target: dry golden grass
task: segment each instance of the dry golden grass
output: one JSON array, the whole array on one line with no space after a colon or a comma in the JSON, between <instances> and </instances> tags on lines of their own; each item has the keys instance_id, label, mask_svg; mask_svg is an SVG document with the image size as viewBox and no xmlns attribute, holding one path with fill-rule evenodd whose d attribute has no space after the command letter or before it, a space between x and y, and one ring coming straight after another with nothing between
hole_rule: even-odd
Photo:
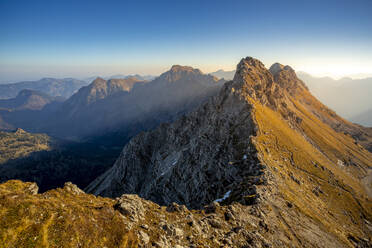
<instances>
[{"instance_id":1,"label":"dry golden grass","mask_svg":"<svg viewBox=\"0 0 372 248\"><path fill-rule=\"evenodd\" d=\"M86 194L75 194L62 189L51 190L43 194L34 195L28 192L31 183L24 183L20 181L12 180L0 185L0 247L90 247L137 247L137 239L135 235L129 231L122 216L112 208L113 200Z\"/></svg>"},{"instance_id":2,"label":"dry golden grass","mask_svg":"<svg viewBox=\"0 0 372 248\"><path fill-rule=\"evenodd\" d=\"M300 211L320 224L327 232L332 233L342 242L348 243L347 235L351 234L355 236L366 236L362 231L366 228L363 219L372 220L372 203L359 179L366 175L366 170L372 167L372 154L354 143L351 137L336 132L307 111L296 101L296 114L303 118L298 131L289 127L287 122L276 112L253 101L255 117L260 132L256 138L257 149L263 156L262 158L274 175L279 185L279 192ZM338 160L348 161L353 160L354 165L342 166L337 164ZM319 188L321 192L314 193Z\"/></svg>"},{"instance_id":3,"label":"dry golden grass","mask_svg":"<svg viewBox=\"0 0 372 248\"><path fill-rule=\"evenodd\" d=\"M0 164L12 159L16 159L20 158L25 157L31 153L51 149L52 141L50 137L44 134L33 134L20 130L16 132L0 132Z\"/></svg>"}]
</instances>

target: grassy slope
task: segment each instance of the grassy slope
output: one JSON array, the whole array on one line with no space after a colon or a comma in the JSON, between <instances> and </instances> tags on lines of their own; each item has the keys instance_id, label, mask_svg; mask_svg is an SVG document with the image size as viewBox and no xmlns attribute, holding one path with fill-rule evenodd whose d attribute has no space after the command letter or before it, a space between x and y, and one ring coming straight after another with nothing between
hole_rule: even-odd
<instances>
[{"instance_id":1,"label":"grassy slope","mask_svg":"<svg viewBox=\"0 0 372 248\"><path fill-rule=\"evenodd\" d=\"M116 247L136 247L137 241L133 233L128 232L123 219L118 212L113 210L112 206L114 201L110 199L97 197L82 193L69 192L66 188L53 190L47 192L43 194L33 194L27 189L33 186L31 183L23 183L19 181L12 180L0 185L0 247Z\"/></svg>"},{"instance_id":2,"label":"grassy slope","mask_svg":"<svg viewBox=\"0 0 372 248\"><path fill-rule=\"evenodd\" d=\"M294 101L298 109L296 113L304 120L299 125L307 137L289 127L285 120L276 112L255 102L255 117L260 130L256 139L258 151L262 154L262 158L269 167L279 185L279 192L305 215L319 223L324 230L335 235L341 241L350 245L348 238L351 234L354 237L365 237L368 232L363 219L372 220L372 206L371 201L359 179L366 175L365 171L372 166L372 155L363 148L355 144L351 137L336 132L307 111L301 108L300 104ZM342 167L337 164L338 160L349 161L350 158L355 164ZM315 142L318 148L310 144L308 140ZM316 195L317 187L321 190ZM291 219L286 221L291 224Z\"/></svg>"},{"instance_id":3,"label":"grassy slope","mask_svg":"<svg viewBox=\"0 0 372 248\"><path fill-rule=\"evenodd\" d=\"M21 130L16 131L18 132L0 132L0 164L8 161L8 160L20 158L25 157L31 153L34 152L46 150L49 150L51 145L51 138L44 134L33 134L25 132Z\"/></svg>"}]
</instances>

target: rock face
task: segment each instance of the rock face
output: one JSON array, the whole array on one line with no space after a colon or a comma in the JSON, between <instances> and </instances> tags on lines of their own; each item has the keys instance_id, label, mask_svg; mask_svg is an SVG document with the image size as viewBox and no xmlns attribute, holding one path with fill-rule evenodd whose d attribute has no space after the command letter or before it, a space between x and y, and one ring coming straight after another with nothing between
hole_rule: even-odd
<instances>
[{"instance_id":1,"label":"rock face","mask_svg":"<svg viewBox=\"0 0 372 248\"><path fill-rule=\"evenodd\" d=\"M131 140L125 148L113 168L96 181L101 181L95 190L95 182L88 189L95 193L110 196L118 196L124 193L137 193L141 196L163 204L170 204L172 201L185 204L191 207L200 207L222 196L244 180L250 178L254 181L259 181L260 171L261 166L255 156L255 151L251 144L251 137L255 132L249 106L237 97L216 97L198 110L170 125L164 124L154 131L143 133ZM246 194L250 195L255 194L254 188L247 190ZM224 89L221 94L225 94Z\"/></svg>"},{"instance_id":2,"label":"rock face","mask_svg":"<svg viewBox=\"0 0 372 248\"><path fill-rule=\"evenodd\" d=\"M226 83L219 94L193 112L170 124L165 124L153 131L139 134L127 144L113 167L89 185L86 190L95 194L113 197L126 193L135 194L163 205L172 205L169 209L174 213L174 202L198 209L208 204L205 213L213 215L217 207L209 204L215 200L223 205L238 204L238 208L245 212L249 211L260 219L258 232L271 240L278 238L278 242L263 242L262 247L274 246L279 247L292 245L298 247L346 247L359 242L370 242L371 232L368 227L372 217L370 197L366 186L361 180L368 176L367 172L372 165L372 154L357 144L350 135L339 132L332 123L337 122L346 126L350 125L323 105L310 94L304 84L289 66L275 65L268 71L259 60L247 57L238 64L234 80ZM213 228L218 229L224 227L226 220L243 219L226 210L223 218L206 217L206 222ZM276 235L270 230L287 235L288 239ZM256 239L247 235L245 241Z\"/></svg>"}]
</instances>

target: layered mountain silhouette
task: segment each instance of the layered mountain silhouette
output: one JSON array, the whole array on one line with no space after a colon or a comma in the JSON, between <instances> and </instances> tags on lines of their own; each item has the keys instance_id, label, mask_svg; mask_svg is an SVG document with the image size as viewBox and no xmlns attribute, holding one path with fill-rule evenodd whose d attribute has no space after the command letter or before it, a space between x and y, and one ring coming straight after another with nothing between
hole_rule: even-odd
<instances>
[{"instance_id":1,"label":"layered mountain silhouette","mask_svg":"<svg viewBox=\"0 0 372 248\"><path fill-rule=\"evenodd\" d=\"M232 80L235 74L235 70L231 71L227 71L220 69L220 70L210 73L210 75L212 75L218 78L222 78L226 80Z\"/></svg>"},{"instance_id":2,"label":"layered mountain silhouette","mask_svg":"<svg viewBox=\"0 0 372 248\"><path fill-rule=\"evenodd\" d=\"M26 90L21 90L15 98L7 99L0 100L0 120L0 130L14 130L21 125L24 128L32 127L39 122L32 122L40 117L51 113L51 111L61 104L65 100L61 97L54 97L50 96L45 93L33 90L24 89Z\"/></svg>"},{"instance_id":3,"label":"layered mountain silhouette","mask_svg":"<svg viewBox=\"0 0 372 248\"><path fill-rule=\"evenodd\" d=\"M42 92L54 97L59 96L66 98L70 97L74 93L83 86L89 84L85 81L80 80L71 78L62 79L50 78L44 78L37 81L27 81L15 83L7 84L0 84L0 99L7 99L16 97L21 90L27 89Z\"/></svg>"},{"instance_id":4,"label":"layered mountain silhouette","mask_svg":"<svg viewBox=\"0 0 372 248\"><path fill-rule=\"evenodd\" d=\"M359 114L352 117L351 120L356 123L360 123L360 124L368 127L372 127L372 109L370 109L364 112Z\"/></svg>"},{"instance_id":5,"label":"layered mountain silhouette","mask_svg":"<svg viewBox=\"0 0 372 248\"><path fill-rule=\"evenodd\" d=\"M113 75L106 79L123 79L132 78L132 77L136 78L141 81L150 81L156 78L156 76L150 75L144 75L134 74L130 75L116 74L117 75Z\"/></svg>"},{"instance_id":6,"label":"layered mountain silhouette","mask_svg":"<svg viewBox=\"0 0 372 248\"><path fill-rule=\"evenodd\" d=\"M299 78L306 82L311 91L319 100L345 118L354 121L353 117L366 111L372 106L372 101L370 97L370 92L372 92L372 78L357 79L343 78L337 80L327 77L315 77L303 72L298 73Z\"/></svg>"},{"instance_id":7,"label":"layered mountain silhouette","mask_svg":"<svg viewBox=\"0 0 372 248\"><path fill-rule=\"evenodd\" d=\"M32 120L26 119L23 123L17 119L17 126L32 132L45 132L55 137L78 139L94 136L106 135L113 132L115 136L121 132L121 137L126 136L130 137L143 130L153 128L162 122L171 121L194 108L211 96L216 94L225 81L219 80L212 76L203 74L200 70L189 67L177 65L150 82L140 80L135 77L128 77L124 79L113 79L105 80L101 78L95 79L90 85L83 87L68 99L52 113L48 111L42 111ZM13 117L4 118L4 122Z\"/></svg>"},{"instance_id":8,"label":"layered mountain silhouette","mask_svg":"<svg viewBox=\"0 0 372 248\"><path fill-rule=\"evenodd\" d=\"M86 107L106 98L114 95L120 92L129 92L133 88L134 84L141 81L135 77L131 77L126 79L115 79L105 80L101 78L96 78L92 83L87 86L83 87L75 94L65 102L61 110L63 113L65 115L73 117L76 112L79 116L79 112L83 112Z\"/></svg>"},{"instance_id":9,"label":"layered mountain silhouette","mask_svg":"<svg viewBox=\"0 0 372 248\"><path fill-rule=\"evenodd\" d=\"M46 105L51 103L52 102L57 101L61 102L65 99L57 97L52 97L42 92L31 90L27 90L27 89L19 92L16 98L8 99L4 100L0 100L0 108L3 109L7 109L12 111L23 110L40 110Z\"/></svg>"}]
</instances>

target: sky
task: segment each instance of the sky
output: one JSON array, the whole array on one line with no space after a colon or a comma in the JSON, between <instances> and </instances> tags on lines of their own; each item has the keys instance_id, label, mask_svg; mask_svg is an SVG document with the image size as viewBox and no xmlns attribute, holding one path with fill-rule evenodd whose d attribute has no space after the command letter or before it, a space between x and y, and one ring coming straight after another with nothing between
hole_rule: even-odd
<instances>
[{"instance_id":1,"label":"sky","mask_svg":"<svg viewBox=\"0 0 372 248\"><path fill-rule=\"evenodd\" d=\"M99 75L105 76L117 74L159 74L167 70L174 64L189 65L200 69L204 72L211 72L219 69L233 70L242 57L251 56L258 58L268 67L275 62L291 65L295 70L304 71L317 76L330 76L336 78L344 76L363 77L372 75L372 0L304 1L261 1L255 0L235 1L209 0L167 1L104 1L14 0L0 0L0 82L11 82L23 80L33 80L44 77L76 77L81 78Z\"/></svg>"}]
</instances>

